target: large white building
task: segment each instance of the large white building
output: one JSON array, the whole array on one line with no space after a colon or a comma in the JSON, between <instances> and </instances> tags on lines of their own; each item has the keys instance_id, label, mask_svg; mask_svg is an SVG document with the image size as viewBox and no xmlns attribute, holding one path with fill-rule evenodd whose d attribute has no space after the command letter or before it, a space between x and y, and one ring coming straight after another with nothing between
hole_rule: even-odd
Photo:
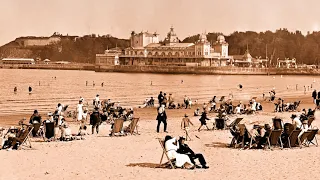
<instances>
[{"instance_id":1,"label":"large white building","mask_svg":"<svg viewBox=\"0 0 320 180\"><path fill-rule=\"evenodd\" d=\"M206 33L201 34L198 41L194 43L181 43L176 34L172 26L167 34L167 37L160 43L158 34L154 33L142 32L138 34L132 32L130 37L131 47L125 49L124 52L118 51L115 55L113 50L112 55L115 58L110 58L111 53L107 52L104 54L96 54L96 64L107 65L116 65L116 58L119 58L119 65L153 65L176 66L226 66L229 61L233 58L228 55L228 44L225 40L224 36L220 35L215 43L211 45L207 39Z\"/></svg>"}]
</instances>

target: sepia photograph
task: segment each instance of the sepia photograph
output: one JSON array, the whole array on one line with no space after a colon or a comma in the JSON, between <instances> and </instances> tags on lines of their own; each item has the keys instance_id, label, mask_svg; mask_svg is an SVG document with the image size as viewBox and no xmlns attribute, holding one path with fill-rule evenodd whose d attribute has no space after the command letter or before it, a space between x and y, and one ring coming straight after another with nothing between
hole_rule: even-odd
<instances>
[{"instance_id":1,"label":"sepia photograph","mask_svg":"<svg viewBox=\"0 0 320 180\"><path fill-rule=\"evenodd\" d=\"M319 1L314 0L303 1L293 0L270 0L266 1L248 0L95 0L0 0L0 136L0 180L43 180L47 179L64 180L150 180L187 180L192 179L243 180L295 180L320 179L320 150L317 142L320 124L320 35Z\"/></svg>"}]
</instances>

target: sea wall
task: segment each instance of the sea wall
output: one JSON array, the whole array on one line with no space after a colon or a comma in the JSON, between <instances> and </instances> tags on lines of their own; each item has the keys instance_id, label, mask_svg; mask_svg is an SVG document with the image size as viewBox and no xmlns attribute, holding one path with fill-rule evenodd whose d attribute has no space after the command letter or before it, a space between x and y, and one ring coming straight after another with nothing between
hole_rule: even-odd
<instances>
[{"instance_id":1,"label":"sea wall","mask_svg":"<svg viewBox=\"0 0 320 180\"><path fill-rule=\"evenodd\" d=\"M127 66L125 65L111 66L95 65L95 72L115 72L138 73L152 73L175 74L206 74L229 75L320 75L320 70L316 69L311 69L301 68L297 69L275 68L252 68L230 67L202 67L172 66L133 66L131 65Z\"/></svg>"},{"instance_id":2,"label":"sea wall","mask_svg":"<svg viewBox=\"0 0 320 180\"><path fill-rule=\"evenodd\" d=\"M87 70L94 71L95 69L94 65L90 64L0 64L0 68L7 69L45 69L64 70Z\"/></svg>"}]
</instances>

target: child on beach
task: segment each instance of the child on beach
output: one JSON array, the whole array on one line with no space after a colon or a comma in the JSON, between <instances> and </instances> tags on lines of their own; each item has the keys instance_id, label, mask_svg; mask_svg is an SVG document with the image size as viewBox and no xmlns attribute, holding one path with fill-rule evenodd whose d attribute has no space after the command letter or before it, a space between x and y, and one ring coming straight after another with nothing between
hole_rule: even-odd
<instances>
[{"instance_id":1,"label":"child on beach","mask_svg":"<svg viewBox=\"0 0 320 180\"><path fill-rule=\"evenodd\" d=\"M188 131L190 127L190 123L193 127L193 124L188 117L188 116L186 113L185 116L182 120L181 125L181 129L185 130L186 134L186 141L188 138L188 136L190 141L191 140L190 136L189 136Z\"/></svg>"}]
</instances>

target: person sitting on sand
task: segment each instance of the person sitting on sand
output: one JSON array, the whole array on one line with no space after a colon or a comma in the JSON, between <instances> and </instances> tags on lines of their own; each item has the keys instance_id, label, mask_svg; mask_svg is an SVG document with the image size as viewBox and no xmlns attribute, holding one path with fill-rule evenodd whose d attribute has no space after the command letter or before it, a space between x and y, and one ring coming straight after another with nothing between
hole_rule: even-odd
<instances>
[{"instance_id":1,"label":"person sitting on sand","mask_svg":"<svg viewBox=\"0 0 320 180\"><path fill-rule=\"evenodd\" d=\"M36 109L35 111L34 109L34 112L30 118L29 124L30 122L30 124L39 123L41 124L42 122L41 121L41 117Z\"/></svg>"},{"instance_id":2,"label":"person sitting on sand","mask_svg":"<svg viewBox=\"0 0 320 180\"><path fill-rule=\"evenodd\" d=\"M200 164L201 164L202 168L208 169L210 167L205 164L207 164L203 155L199 153L194 153L190 147L186 144L185 145L185 140L187 140L183 137L180 137L179 140L179 149L176 151L181 154L187 154L193 164L198 168L201 168L200 166L196 165L195 160L196 159L198 159Z\"/></svg>"},{"instance_id":3,"label":"person sitting on sand","mask_svg":"<svg viewBox=\"0 0 320 180\"><path fill-rule=\"evenodd\" d=\"M208 131L209 129L209 128L206 123L206 120L211 120L207 117L207 113L208 112L204 111L201 116L199 120L201 123L200 127L198 129L199 133L201 128L204 124L207 128Z\"/></svg>"},{"instance_id":4,"label":"person sitting on sand","mask_svg":"<svg viewBox=\"0 0 320 180\"><path fill-rule=\"evenodd\" d=\"M200 116L201 115L199 106L194 112L194 116Z\"/></svg>"},{"instance_id":5,"label":"person sitting on sand","mask_svg":"<svg viewBox=\"0 0 320 180\"><path fill-rule=\"evenodd\" d=\"M176 168L177 167L189 169L194 169L195 166L194 165L191 161L188 155L178 153L177 151L179 148L180 147L178 142L177 142L176 138L172 138L171 136L167 135L165 138L164 142L165 148L167 152L169 159L176 159L175 164Z\"/></svg>"},{"instance_id":6,"label":"person sitting on sand","mask_svg":"<svg viewBox=\"0 0 320 180\"><path fill-rule=\"evenodd\" d=\"M73 140L72 136L71 129L67 124L65 121L61 126L60 128L61 130L61 134L60 141L64 141Z\"/></svg>"},{"instance_id":7,"label":"person sitting on sand","mask_svg":"<svg viewBox=\"0 0 320 180\"><path fill-rule=\"evenodd\" d=\"M193 124L188 117L188 116L186 113L185 116L182 120L181 125L181 129L185 130L186 134L186 138L189 138L191 141L191 139L188 133L190 127L190 123L193 127Z\"/></svg>"}]
</instances>

